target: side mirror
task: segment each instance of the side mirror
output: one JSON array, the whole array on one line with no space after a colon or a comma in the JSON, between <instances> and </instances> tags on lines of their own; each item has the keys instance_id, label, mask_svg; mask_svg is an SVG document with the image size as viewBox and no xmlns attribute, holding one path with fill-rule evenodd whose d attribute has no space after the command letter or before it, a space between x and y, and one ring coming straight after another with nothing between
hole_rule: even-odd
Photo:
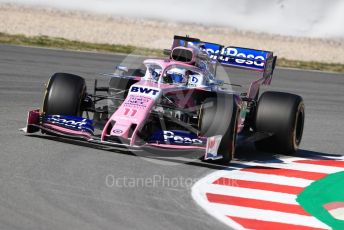
<instances>
[{"instance_id":1,"label":"side mirror","mask_svg":"<svg viewBox=\"0 0 344 230\"><path fill-rule=\"evenodd\" d=\"M115 67L115 69L122 72L126 72L127 73L129 71L127 67L125 66L124 66L119 65Z\"/></svg>"}]
</instances>

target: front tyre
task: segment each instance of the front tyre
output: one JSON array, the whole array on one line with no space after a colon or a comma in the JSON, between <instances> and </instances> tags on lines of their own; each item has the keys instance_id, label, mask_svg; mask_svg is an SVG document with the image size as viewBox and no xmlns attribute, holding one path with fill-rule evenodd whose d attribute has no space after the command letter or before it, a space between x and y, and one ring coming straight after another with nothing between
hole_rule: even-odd
<instances>
[{"instance_id":1,"label":"front tyre","mask_svg":"<svg viewBox=\"0 0 344 230\"><path fill-rule=\"evenodd\" d=\"M82 102L85 97L86 91L86 85L85 80L81 77L76 75L64 73L55 73L50 79L47 87L46 92L44 99L43 106L43 112L48 115L57 115L82 116Z\"/></svg>"},{"instance_id":2,"label":"front tyre","mask_svg":"<svg viewBox=\"0 0 344 230\"><path fill-rule=\"evenodd\" d=\"M261 132L272 133L271 137L255 142L256 149L261 151L272 152L289 155L295 154L300 145L302 137L304 124L305 110L302 97L293 94L281 92L266 92L261 95L259 101L255 121L256 131Z\"/></svg>"},{"instance_id":3,"label":"front tyre","mask_svg":"<svg viewBox=\"0 0 344 230\"><path fill-rule=\"evenodd\" d=\"M202 136L211 137L211 136L222 135L222 139L218 150L218 154L220 154L224 157L218 161L221 164L227 164L233 159L236 145L237 125L239 110L238 106L236 104L234 95L221 94L217 94L217 97L207 98L202 105L200 112L199 128L200 128Z\"/></svg>"}]
</instances>

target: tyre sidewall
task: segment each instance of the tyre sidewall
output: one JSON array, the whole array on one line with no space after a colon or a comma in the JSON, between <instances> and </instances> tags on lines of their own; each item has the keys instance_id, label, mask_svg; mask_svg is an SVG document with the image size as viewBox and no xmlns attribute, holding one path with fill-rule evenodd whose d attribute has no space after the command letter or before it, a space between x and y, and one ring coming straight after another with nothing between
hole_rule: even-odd
<instances>
[{"instance_id":1,"label":"tyre sidewall","mask_svg":"<svg viewBox=\"0 0 344 230\"><path fill-rule=\"evenodd\" d=\"M257 132L267 132L273 134L273 137L264 142L265 145L270 145L265 149L272 149L272 151L284 152L288 154L293 153L298 149L302 136L304 120L304 105L303 100L300 96L292 94L279 92L265 92L259 100L255 123ZM301 122L302 122L301 133L299 140L296 140L296 131L297 119L301 112L302 117Z\"/></svg>"},{"instance_id":2,"label":"tyre sidewall","mask_svg":"<svg viewBox=\"0 0 344 230\"><path fill-rule=\"evenodd\" d=\"M238 107L235 102L235 98L234 95L220 94L213 98L207 98L202 105L201 111L200 122L201 135L204 136L209 137L218 135L222 135L222 139L218 151L219 154L223 155L223 159L218 162L223 163L228 163L233 157L235 149L236 135L237 122L238 112Z\"/></svg>"}]
</instances>

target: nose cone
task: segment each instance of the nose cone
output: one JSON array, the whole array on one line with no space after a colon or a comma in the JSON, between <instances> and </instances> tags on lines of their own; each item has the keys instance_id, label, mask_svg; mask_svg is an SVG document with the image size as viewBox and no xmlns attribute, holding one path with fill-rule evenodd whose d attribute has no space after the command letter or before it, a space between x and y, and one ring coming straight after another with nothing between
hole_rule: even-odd
<instances>
[{"instance_id":1,"label":"nose cone","mask_svg":"<svg viewBox=\"0 0 344 230\"><path fill-rule=\"evenodd\" d=\"M135 145L137 131L145 124L145 121L149 115L152 108L156 100L160 97L161 93L160 89L149 85L143 84L133 84L129 90L128 96L125 100L121 105L111 117L107 123L102 133L102 140L111 139L111 137L115 137L124 140L128 141L131 145Z\"/></svg>"}]
</instances>

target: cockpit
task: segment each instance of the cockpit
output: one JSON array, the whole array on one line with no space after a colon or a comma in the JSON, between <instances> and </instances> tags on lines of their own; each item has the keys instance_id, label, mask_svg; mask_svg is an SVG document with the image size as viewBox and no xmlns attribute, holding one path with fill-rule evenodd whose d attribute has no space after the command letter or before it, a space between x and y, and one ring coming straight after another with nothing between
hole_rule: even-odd
<instances>
[{"instance_id":1,"label":"cockpit","mask_svg":"<svg viewBox=\"0 0 344 230\"><path fill-rule=\"evenodd\" d=\"M188 83L189 75L189 70L187 70L184 68L173 67L171 68L167 68L163 76L163 83L179 85L185 85Z\"/></svg>"},{"instance_id":2,"label":"cockpit","mask_svg":"<svg viewBox=\"0 0 344 230\"><path fill-rule=\"evenodd\" d=\"M203 83L203 75L200 71L195 68L193 68L183 65L174 64L165 66L165 69L161 66L156 63L145 63L147 70L146 69L145 79L150 80L157 83L171 84L179 86L197 86Z\"/></svg>"}]
</instances>

